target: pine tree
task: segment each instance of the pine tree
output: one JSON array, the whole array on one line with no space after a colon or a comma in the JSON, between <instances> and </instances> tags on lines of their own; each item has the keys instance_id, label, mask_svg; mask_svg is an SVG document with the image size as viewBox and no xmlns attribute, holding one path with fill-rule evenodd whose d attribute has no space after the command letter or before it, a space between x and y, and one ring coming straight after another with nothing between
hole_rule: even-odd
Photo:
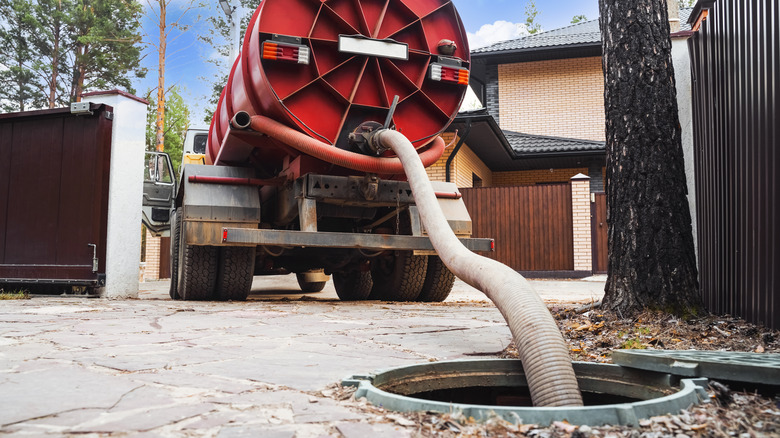
<instances>
[{"instance_id":1,"label":"pine tree","mask_svg":"<svg viewBox=\"0 0 780 438\"><path fill-rule=\"evenodd\" d=\"M165 114L166 88L165 82L166 68L166 62L168 54L168 43L174 41L191 27L183 24L183 19L192 9L198 7L194 0L187 1L172 11L173 21L168 17L169 10L174 0L158 0L145 11L144 15L156 24L156 31L152 37L152 33L144 31L143 38L145 43L156 50L158 61L158 82L156 104L156 118L155 122L156 130L156 150L163 151L165 146L164 132L166 131L166 118Z\"/></svg>"},{"instance_id":2,"label":"pine tree","mask_svg":"<svg viewBox=\"0 0 780 438\"><path fill-rule=\"evenodd\" d=\"M647 308L659 309L679 314L696 314L703 309L698 289L697 272L688 202L672 60L666 0L599 0L605 93L607 164L608 242L608 276L603 304L605 308L628 314Z\"/></svg>"},{"instance_id":3,"label":"pine tree","mask_svg":"<svg viewBox=\"0 0 780 438\"><path fill-rule=\"evenodd\" d=\"M146 71L140 68L140 48L139 19L141 12L140 4L134 0L75 0L72 23L69 30L75 39L69 55L70 91L69 96L71 101L80 101L83 93L89 89L107 89L111 87L121 87L133 93L130 74L140 77L145 76Z\"/></svg>"},{"instance_id":4,"label":"pine tree","mask_svg":"<svg viewBox=\"0 0 780 438\"><path fill-rule=\"evenodd\" d=\"M67 74L67 49L73 46L73 41L68 31L74 10L73 0L37 0L31 10L35 19L37 31L31 36L31 41L35 48L36 55L33 68L40 81L40 91L46 95L46 107L51 108L68 105L67 84L64 79Z\"/></svg>"},{"instance_id":5,"label":"pine tree","mask_svg":"<svg viewBox=\"0 0 780 438\"><path fill-rule=\"evenodd\" d=\"M30 40L36 29L35 21L29 10L29 2L25 0L5 0L0 5L0 15L3 19L0 23L0 62L5 68L0 70L0 105L4 112L23 111L35 108L41 102L41 95L37 92L36 79L31 60L35 59L33 47Z\"/></svg>"}]
</instances>

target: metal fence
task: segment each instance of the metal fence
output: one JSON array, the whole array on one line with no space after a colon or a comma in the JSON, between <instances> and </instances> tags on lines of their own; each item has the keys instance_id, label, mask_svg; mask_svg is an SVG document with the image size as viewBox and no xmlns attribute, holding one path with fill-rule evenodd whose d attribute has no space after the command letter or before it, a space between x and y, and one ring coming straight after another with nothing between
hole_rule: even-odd
<instances>
[{"instance_id":1,"label":"metal fence","mask_svg":"<svg viewBox=\"0 0 780 438\"><path fill-rule=\"evenodd\" d=\"M738 315L752 322L780 329L780 140L777 129L780 122L780 38L777 0L759 0L753 1L720 0L700 1L696 7L708 15L688 42L692 60L694 115L694 134L700 282L705 302L712 312Z\"/></svg>"}]
</instances>

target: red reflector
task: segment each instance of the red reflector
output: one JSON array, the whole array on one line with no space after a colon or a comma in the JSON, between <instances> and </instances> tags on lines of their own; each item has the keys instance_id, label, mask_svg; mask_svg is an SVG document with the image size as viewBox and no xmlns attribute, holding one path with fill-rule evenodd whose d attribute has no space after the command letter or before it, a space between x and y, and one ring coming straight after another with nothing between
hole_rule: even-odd
<instances>
[{"instance_id":1,"label":"red reflector","mask_svg":"<svg viewBox=\"0 0 780 438\"><path fill-rule=\"evenodd\" d=\"M492 239L490 245L491 251L494 251L495 249L495 241L493 240Z\"/></svg>"},{"instance_id":2,"label":"red reflector","mask_svg":"<svg viewBox=\"0 0 780 438\"><path fill-rule=\"evenodd\" d=\"M223 228L222 242L227 242L228 230Z\"/></svg>"},{"instance_id":3,"label":"red reflector","mask_svg":"<svg viewBox=\"0 0 780 438\"><path fill-rule=\"evenodd\" d=\"M303 64L309 64L309 50L308 46L302 45L283 44L269 41L265 41L263 44L262 58L270 60L279 60Z\"/></svg>"},{"instance_id":4,"label":"red reflector","mask_svg":"<svg viewBox=\"0 0 780 438\"><path fill-rule=\"evenodd\" d=\"M469 70L462 68L448 66L436 63L432 63L430 67L429 78L435 81L438 81L454 83L461 85L468 85L469 79Z\"/></svg>"}]
</instances>

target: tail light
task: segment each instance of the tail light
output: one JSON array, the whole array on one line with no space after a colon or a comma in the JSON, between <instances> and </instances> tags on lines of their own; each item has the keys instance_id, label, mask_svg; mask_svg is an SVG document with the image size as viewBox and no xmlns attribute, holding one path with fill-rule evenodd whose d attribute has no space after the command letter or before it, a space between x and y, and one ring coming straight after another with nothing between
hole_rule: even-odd
<instances>
[{"instance_id":1,"label":"tail light","mask_svg":"<svg viewBox=\"0 0 780 438\"><path fill-rule=\"evenodd\" d=\"M429 76L430 79L436 81L455 83L461 85L468 85L469 81L469 69L445 65L437 63L433 63L430 65Z\"/></svg>"},{"instance_id":2,"label":"tail light","mask_svg":"<svg viewBox=\"0 0 780 438\"><path fill-rule=\"evenodd\" d=\"M290 62L294 62L300 64L309 64L309 58L310 50L308 46L283 43L272 41L265 41L263 44L262 58L269 60L277 60Z\"/></svg>"}]
</instances>

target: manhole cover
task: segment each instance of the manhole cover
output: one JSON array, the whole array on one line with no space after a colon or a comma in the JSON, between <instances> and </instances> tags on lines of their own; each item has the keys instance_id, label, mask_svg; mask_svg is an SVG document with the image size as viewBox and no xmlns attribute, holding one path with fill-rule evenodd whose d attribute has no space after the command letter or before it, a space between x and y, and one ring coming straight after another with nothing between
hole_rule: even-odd
<instances>
[{"instance_id":1,"label":"manhole cover","mask_svg":"<svg viewBox=\"0 0 780 438\"><path fill-rule=\"evenodd\" d=\"M741 382L771 385L780 385L780 354L771 354L736 352L712 351L639 350L619 350L612 353L613 362L622 366L652 371L661 372L687 377L703 377Z\"/></svg>"}]
</instances>

